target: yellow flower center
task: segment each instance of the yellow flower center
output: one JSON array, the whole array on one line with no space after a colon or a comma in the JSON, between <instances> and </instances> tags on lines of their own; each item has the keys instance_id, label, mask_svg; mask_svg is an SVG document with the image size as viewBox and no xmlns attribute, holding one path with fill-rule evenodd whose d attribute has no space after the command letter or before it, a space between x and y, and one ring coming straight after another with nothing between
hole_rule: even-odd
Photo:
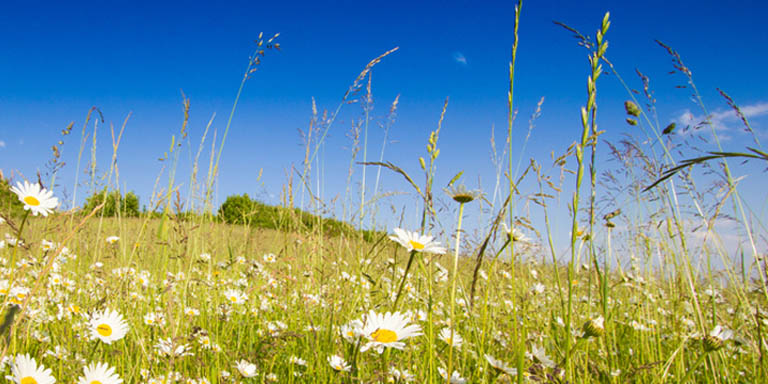
<instances>
[{"instance_id":1,"label":"yellow flower center","mask_svg":"<svg viewBox=\"0 0 768 384\"><path fill-rule=\"evenodd\" d=\"M234 303L237 302L237 296L233 296L235 295L231 296L230 297L230 301Z\"/></svg>"},{"instance_id":2,"label":"yellow flower center","mask_svg":"<svg viewBox=\"0 0 768 384\"><path fill-rule=\"evenodd\" d=\"M33 196L25 196L23 200L27 205L32 206L38 206L40 205L40 201L36 198Z\"/></svg>"},{"instance_id":3,"label":"yellow flower center","mask_svg":"<svg viewBox=\"0 0 768 384\"><path fill-rule=\"evenodd\" d=\"M38 384L38 383L33 377L29 376L22 378L20 383L23 384Z\"/></svg>"},{"instance_id":4,"label":"yellow flower center","mask_svg":"<svg viewBox=\"0 0 768 384\"><path fill-rule=\"evenodd\" d=\"M424 249L425 247L425 245L419 242L412 240L410 240L409 243L414 250L420 251Z\"/></svg>"},{"instance_id":5,"label":"yellow flower center","mask_svg":"<svg viewBox=\"0 0 768 384\"><path fill-rule=\"evenodd\" d=\"M378 329L370 334L374 341L382 343L389 343L397 341L397 334L393 331L385 329Z\"/></svg>"},{"instance_id":6,"label":"yellow flower center","mask_svg":"<svg viewBox=\"0 0 768 384\"><path fill-rule=\"evenodd\" d=\"M90 384L102 384L101 382L97 380L94 380L89 383Z\"/></svg>"},{"instance_id":7,"label":"yellow flower center","mask_svg":"<svg viewBox=\"0 0 768 384\"><path fill-rule=\"evenodd\" d=\"M334 368L335 370L340 371L341 371L343 367L342 366L337 364Z\"/></svg>"},{"instance_id":8,"label":"yellow flower center","mask_svg":"<svg viewBox=\"0 0 768 384\"><path fill-rule=\"evenodd\" d=\"M96 329L99 334L104 337L107 337L112 335L112 328L107 324L102 324L96 327Z\"/></svg>"}]
</instances>

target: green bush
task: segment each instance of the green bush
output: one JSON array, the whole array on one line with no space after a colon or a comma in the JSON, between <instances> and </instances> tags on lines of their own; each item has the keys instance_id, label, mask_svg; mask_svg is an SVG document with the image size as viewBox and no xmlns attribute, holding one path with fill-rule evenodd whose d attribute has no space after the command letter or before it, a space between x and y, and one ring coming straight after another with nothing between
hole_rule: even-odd
<instances>
[{"instance_id":1,"label":"green bush","mask_svg":"<svg viewBox=\"0 0 768 384\"><path fill-rule=\"evenodd\" d=\"M0 213L14 217L21 217L24 213L23 205L20 201L17 195L10 190L11 186L7 180L0 177Z\"/></svg>"},{"instance_id":2,"label":"green bush","mask_svg":"<svg viewBox=\"0 0 768 384\"><path fill-rule=\"evenodd\" d=\"M108 192L104 189L88 197L83 207L83 212L89 213L106 199L106 203L99 214L102 214L106 217L110 217L117 216L119 206L120 215L124 217L136 217L140 215L139 203L139 199L133 192L129 192L124 196L118 191Z\"/></svg>"},{"instance_id":3,"label":"green bush","mask_svg":"<svg viewBox=\"0 0 768 384\"><path fill-rule=\"evenodd\" d=\"M350 235L357 232L351 225L331 218L322 218L295 208L291 209L277 206L271 206L250 198L247 194L229 196L219 208L218 216L221 221L231 224L245 224L254 227L288 231L300 228L306 228L312 230L321 228L317 226L322 226L322 232L335 237L343 233ZM381 234L374 231L363 231L364 238L369 242Z\"/></svg>"}]
</instances>

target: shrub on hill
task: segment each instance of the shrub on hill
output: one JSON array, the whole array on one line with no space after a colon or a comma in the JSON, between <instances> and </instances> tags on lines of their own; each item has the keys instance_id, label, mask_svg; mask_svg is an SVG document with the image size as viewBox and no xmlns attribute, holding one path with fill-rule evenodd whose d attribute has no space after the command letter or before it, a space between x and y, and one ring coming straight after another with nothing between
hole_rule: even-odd
<instances>
[{"instance_id":1,"label":"shrub on hill","mask_svg":"<svg viewBox=\"0 0 768 384\"><path fill-rule=\"evenodd\" d=\"M127 192L124 197L119 191L107 192L105 188L88 197L83 207L83 212L88 213L98 205L107 200L101 211L105 217L110 217L117 216L118 209L122 217L136 217L140 215L139 198L132 192Z\"/></svg>"},{"instance_id":2,"label":"shrub on hill","mask_svg":"<svg viewBox=\"0 0 768 384\"><path fill-rule=\"evenodd\" d=\"M330 218L322 218L296 208L288 208L268 205L251 198L246 194L229 196L219 208L218 215L221 221L231 224L244 224L259 228L283 230L294 230L300 228L317 229L321 226L324 233L334 236L341 234L352 234L358 232L350 224ZM377 236L382 235L378 232L365 230L362 236L368 241L375 240Z\"/></svg>"},{"instance_id":3,"label":"shrub on hill","mask_svg":"<svg viewBox=\"0 0 768 384\"><path fill-rule=\"evenodd\" d=\"M21 217L24 213L23 204L19 200L17 195L10 190L11 186L7 180L1 177L0 178L0 213L14 217Z\"/></svg>"}]
</instances>

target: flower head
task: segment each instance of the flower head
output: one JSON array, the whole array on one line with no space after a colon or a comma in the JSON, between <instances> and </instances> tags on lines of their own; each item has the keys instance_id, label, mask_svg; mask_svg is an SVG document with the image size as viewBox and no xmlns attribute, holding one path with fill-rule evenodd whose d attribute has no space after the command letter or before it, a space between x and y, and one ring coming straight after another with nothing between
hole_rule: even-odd
<instances>
[{"instance_id":1,"label":"flower head","mask_svg":"<svg viewBox=\"0 0 768 384\"><path fill-rule=\"evenodd\" d=\"M57 380L51 376L51 369L46 369L42 364L38 366L34 358L32 358L27 354L22 355L17 355L11 367L11 377L16 384L52 384Z\"/></svg>"},{"instance_id":2,"label":"flower head","mask_svg":"<svg viewBox=\"0 0 768 384\"><path fill-rule=\"evenodd\" d=\"M112 245L116 244L120 239L118 236L108 236L105 241L109 244Z\"/></svg>"},{"instance_id":3,"label":"flower head","mask_svg":"<svg viewBox=\"0 0 768 384\"><path fill-rule=\"evenodd\" d=\"M718 324L709 334L703 338L703 342L705 350L709 352L718 350L722 348L724 344L724 342L732 338L734 331L724 328Z\"/></svg>"},{"instance_id":4,"label":"flower head","mask_svg":"<svg viewBox=\"0 0 768 384\"><path fill-rule=\"evenodd\" d=\"M468 381L460 375L458 371L453 371L453 372L450 377L450 383L453 384L464 384ZM447 371L443 368L442 367L438 367L438 372L443 379L448 379L448 375Z\"/></svg>"},{"instance_id":5,"label":"flower head","mask_svg":"<svg viewBox=\"0 0 768 384\"><path fill-rule=\"evenodd\" d=\"M463 343L463 339L454 329L453 335L451 335L451 329L447 327L448 328L443 328L440 332L438 336L440 340L444 341L447 345L453 345L453 347L460 348Z\"/></svg>"},{"instance_id":6,"label":"flower head","mask_svg":"<svg viewBox=\"0 0 768 384\"><path fill-rule=\"evenodd\" d=\"M400 312L379 314L371 310L362 321L363 323L362 334L370 341L360 349L364 352L373 347L379 353L383 352L384 347L403 349L405 345L401 340L415 336L421 335L421 327L416 324L408 325L409 321L408 317Z\"/></svg>"},{"instance_id":7,"label":"flower head","mask_svg":"<svg viewBox=\"0 0 768 384\"><path fill-rule=\"evenodd\" d=\"M486 354L484 356L486 360L497 372L501 373L505 373L511 376L517 375L517 370L507 364L501 360L497 359L490 355Z\"/></svg>"},{"instance_id":8,"label":"flower head","mask_svg":"<svg viewBox=\"0 0 768 384\"><path fill-rule=\"evenodd\" d=\"M84 368L84 375L79 378L77 384L120 384L124 381L115 372L115 368L105 363L91 363L90 365Z\"/></svg>"},{"instance_id":9,"label":"flower head","mask_svg":"<svg viewBox=\"0 0 768 384\"><path fill-rule=\"evenodd\" d=\"M116 311L108 309L94 315L90 322L92 336L99 339L105 343L110 344L115 341L122 339L127 333L129 327L123 316Z\"/></svg>"},{"instance_id":10,"label":"flower head","mask_svg":"<svg viewBox=\"0 0 768 384\"><path fill-rule=\"evenodd\" d=\"M247 378L254 377L258 374L256 365L245 360L241 360L236 363L236 368L242 376Z\"/></svg>"},{"instance_id":11,"label":"flower head","mask_svg":"<svg viewBox=\"0 0 768 384\"><path fill-rule=\"evenodd\" d=\"M584 333L583 336L584 338L595 337L599 337L603 335L604 331L604 319L601 315L600 317L593 319L588 320L583 326L582 329Z\"/></svg>"},{"instance_id":12,"label":"flower head","mask_svg":"<svg viewBox=\"0 0 768 384\"><path fill-rule=\"evenodd\" d=\"M341 357L337 355L332 355L327 358L328 362L332 369L338 372L348 372L351 370L351 366Z\"/></svg>"},{"instance_id":13,"label":"flower head","mask_svg":"<svg viewBox=\"0 0 768 384\"><path fill-rule=\"evenodd\" d=\"M444 190L453 200L461 204L467 203L472 201L482 196L482 193L478 190L468 190L464 184L456 186L455 185L445 189Z\"/></svg>"},{"instance_id":14,"label":"flower head","mask_svg":"<svg viewBox=\"0 0 768 384\"><path fill-rule=\"evenodd\" d=\"M419 235L417 232L411 232L399 228L395 228L394 231L396 235L390 237L390 239L400 244L407 249L408 252L414 251L438 254L445 254L446 250L445 248L441 247L439 243L434 241L432 236Z\"/></svg>"},{"instance_id":15,"label":"flower head","mask_svg":"<svg viewBox=\"0 0 768 384\"><path fill-rule=\"evenodd\" d=\"M39 214L46 216L53 211L58 204L58 199L53 196L53 192L40 187L40 184L34 184L24 181L24 184L17 182L16 186L10 188L18 197L21 202L24 203L24 209L29 210L36 216Z\"/></svg>"}]
</instances>

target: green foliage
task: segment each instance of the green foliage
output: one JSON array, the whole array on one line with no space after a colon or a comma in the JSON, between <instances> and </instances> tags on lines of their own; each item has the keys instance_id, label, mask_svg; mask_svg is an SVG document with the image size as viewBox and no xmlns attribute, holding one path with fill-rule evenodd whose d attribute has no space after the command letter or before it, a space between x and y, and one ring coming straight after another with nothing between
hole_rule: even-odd
<instances>
[{"instance_id":1,"label":"green foliage","mask_svg":"<svg viewBox=\"0 0 768 384\"><path fill-rule=\"evenodd\" d=\"M110 217L117 216L119 206L120 215L124 217L135 217L140 215L139 203L139 199L133 192L129 192L124 196L118 191L108 192L104 189L88 197L83 207L83 212L87 213L106 200L106 203L100 212L106 217Z\"/></svg>"},{"instance_id":2,"label":"green foliage","mask_svg":"<svg viewBox=\"0 0 768 384\"><path fill-rule=\"evenodd\" d=\"M17 195L10 190L11 185L9 183L7 179L0 178L0 213L14 217L21 217L24 213L23 204L19 200Z\"/></svg>"},{"instance_id":3,"label":"green foliage","mask_svg":"<svg viewBox=\"0 0 768 384\"><path fill-rule=\"evenodd\" d=\"M288 231L304 228L312 230L317 229L332 236L343 234L350 234L358 232L351 225L331 218L323 218L303 211L297 208L288 208L268 205L251 198L246 194L228 196L219 209L218 214L221 221L231 224L243 224L258 228L274 229ZM375 241L381 235L378 231L362 231L363 237L366 241Z\"/></svg>"}]
</instances>

